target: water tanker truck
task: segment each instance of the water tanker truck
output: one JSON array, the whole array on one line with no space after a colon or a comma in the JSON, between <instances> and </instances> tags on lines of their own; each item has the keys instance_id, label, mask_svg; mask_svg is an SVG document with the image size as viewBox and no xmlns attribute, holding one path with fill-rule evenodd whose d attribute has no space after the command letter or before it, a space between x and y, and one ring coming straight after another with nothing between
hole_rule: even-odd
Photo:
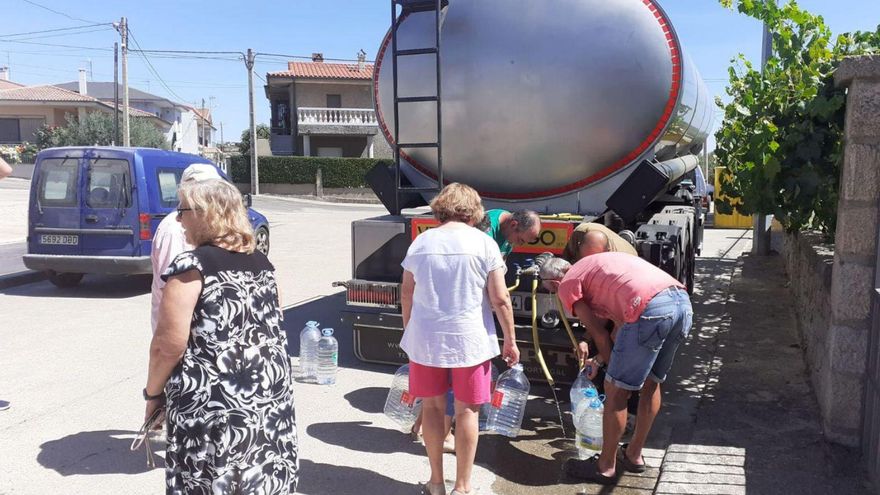
<instances>
[{"instance_id":1,"label":"water tanker truck","mask_svg":"<svg viewBox=\"0 0 880 495\"><path fill-rule=\"evenodd\" d=\"M542 215L542 231L536 243L517 247L508 258L508 285L512 286L538 253L561 253L574 227L581 221L603 222L633 244L640 255L692 288L695 257L699 252L702 235L702 215L694 184L694 171L712 125L713 102L695 66L684 51L670 21L656 0L392 0L392 27L380 45L374 70L374 102L379 126L395 155L395 165L379 165L368 173L367 180L390 214L352 223L352 279L337 284L346 287L346 305L342 319L352 326L355 355L363 361L395 364L407 361L398 345L403 331L399 303L400 264L413 238L436 223L423 207L446 182L463 182L479 190L486 209L531 209ZM568 382L577 370L569 331L553 295L534 290L526 274L521 284L511 292L522 360L531 379Z\"/></svg>"}]
</instances>

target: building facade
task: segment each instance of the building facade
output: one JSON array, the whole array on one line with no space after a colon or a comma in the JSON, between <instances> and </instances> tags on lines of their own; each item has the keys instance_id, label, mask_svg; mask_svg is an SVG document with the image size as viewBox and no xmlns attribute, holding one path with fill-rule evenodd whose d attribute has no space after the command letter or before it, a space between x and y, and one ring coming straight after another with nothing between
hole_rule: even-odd
<instances>
[{"instance_id":1,"label":"building facade","mask_svg":"<svg viewBox=\"0 0 880 495\"><path fill-rule=\"evenodd\" d=\"M325 63L319 53L314 55L312 62L289 62L287 71L267 73L265 91L271 109L271 125L270 144L272 155L282 156L286 155L340 157L391 157L391 152L378 127L373 102L373 65L365 63L362 55L360 63L351 64Z\"/></svg>"}]
</instances>

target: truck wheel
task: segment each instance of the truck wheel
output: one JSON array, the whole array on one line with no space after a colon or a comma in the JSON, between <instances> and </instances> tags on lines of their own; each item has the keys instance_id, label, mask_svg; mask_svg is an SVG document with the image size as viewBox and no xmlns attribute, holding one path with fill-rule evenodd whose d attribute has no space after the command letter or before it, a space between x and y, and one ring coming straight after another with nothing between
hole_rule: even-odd
<instances>
[{"instance_id":1,"label":"truck wheel","mask_svg":"<svg viewBox=\"0 0 880 495\"><path fill-rule=\"evenodd\" d=\"M264 254L264 255L268 255L270 246L269 230L264 226L260 226L255 233L256 250Z\"/></svg>"},{"instance_id":2,"label":"truck wheel","mask_svg":"<svg viewBox=\"0 0 880 495\"><path fill-rule=\"evenodd\" d=\"M695 256L693 250L689 249L687 253L686 265L687 267L686 279L685 283L688 294L693 294L695 283Z\"/></svg>"},{"instance_id":3,"label":"truck wheel","mask_svg":"<svg viewBox=\"0 0 880 495\"><path fill-rule=\"evenodd\" d=\"M51 270L47 272L47 277L52 284L60 288L69 288L78 285L85 274L79 273L61 273Z\"/></svg>"}]
</instances>

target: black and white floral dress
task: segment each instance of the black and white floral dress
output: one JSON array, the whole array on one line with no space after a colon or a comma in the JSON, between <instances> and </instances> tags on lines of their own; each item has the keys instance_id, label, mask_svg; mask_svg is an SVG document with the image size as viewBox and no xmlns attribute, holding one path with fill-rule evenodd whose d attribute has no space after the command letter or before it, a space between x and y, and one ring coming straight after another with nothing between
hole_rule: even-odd
<instances>
[{"instance_id":1,"label":"black and white floral dress","mask_svg":"<svg viewBox=\"0 0 880 495\"><path fill-rule=\"evenodd\" d=\"M291 370L285 334L280 326L282 318L273 266L262 253L243 254L208 245L178 255L163 275L163 279L195 269L202 277L203 287L193 315L187 350L166 384L167 420L166 480L168 494L253 494L270 495L295 493L298 477L297 434L295 420Z\"/></svg>"}]
</instances>

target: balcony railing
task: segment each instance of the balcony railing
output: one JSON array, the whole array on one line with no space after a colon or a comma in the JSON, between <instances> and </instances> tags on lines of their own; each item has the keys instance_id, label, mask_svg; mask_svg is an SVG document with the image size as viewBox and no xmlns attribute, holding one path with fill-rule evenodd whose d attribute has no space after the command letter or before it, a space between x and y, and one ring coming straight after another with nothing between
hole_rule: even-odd
<instances>
[{"instance_id":1,"label":"balcony railing","mask_svg":"<svg viewBox=\"0 0 880 495\"><path fill-rule=\"evenodd\" d=\"M357 125L364 126L377 125L377 121L375 111L371 109L331 108L301 107L297 109L299 124L314 125Z\"/></svg>"}]
</instances>

